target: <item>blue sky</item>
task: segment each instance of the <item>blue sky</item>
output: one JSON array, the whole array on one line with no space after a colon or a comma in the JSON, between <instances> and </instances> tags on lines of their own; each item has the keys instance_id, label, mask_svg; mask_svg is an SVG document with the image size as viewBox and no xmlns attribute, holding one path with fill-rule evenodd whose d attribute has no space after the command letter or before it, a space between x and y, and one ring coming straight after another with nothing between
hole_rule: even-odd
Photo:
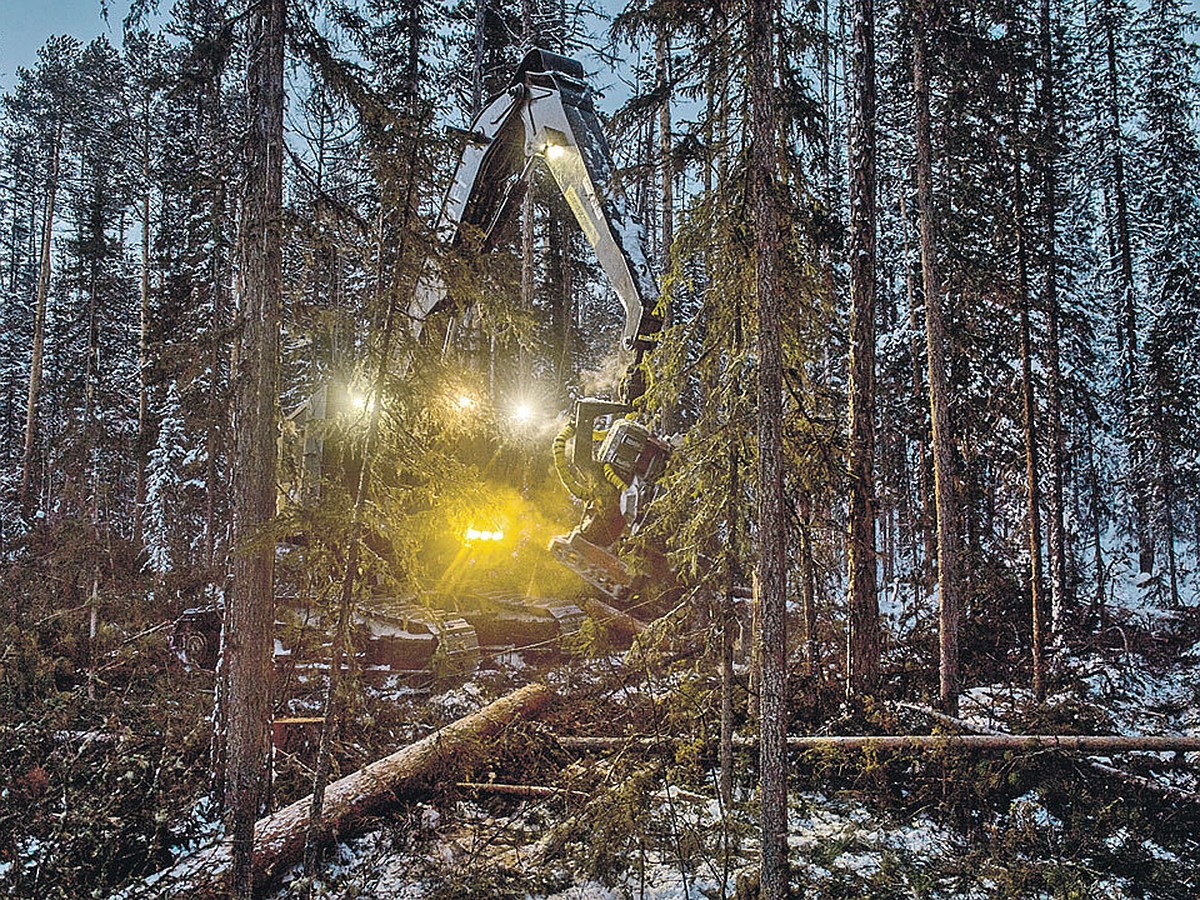
<instances>
[{"instance_id":1,"label":"blue sky","mask_svg":"<svg viewBox=\"0 0 1200 900\"><path fill-rule=\"evenodd\" d=\"M37 51L51 34L71 34L85 43L102 33L107 33L114 44L120 44L121 22L128 9L128 0L110 0L109 22L105 23L100 14L100 0L0 0L0 90L6 90L13 85L15 69L19 66L30 66L35 62Z\"/></svg>"}]
</instances>

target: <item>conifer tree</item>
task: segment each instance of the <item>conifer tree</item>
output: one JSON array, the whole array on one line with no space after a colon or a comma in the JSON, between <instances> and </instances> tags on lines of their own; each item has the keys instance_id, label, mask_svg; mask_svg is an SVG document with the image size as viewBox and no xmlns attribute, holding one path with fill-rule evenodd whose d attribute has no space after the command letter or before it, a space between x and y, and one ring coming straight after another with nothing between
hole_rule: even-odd
<instances>
[{"instance_id":1,"label":"conifer tree","mask_svg":"<svg viewBox=\"0 0 1200 900\"><path fill-rule=\"evenodd\" d=\"M787 704L786 558L787 524L784 501L781 308L778 277L779 225L777 186L775 87L775 8L768 0L752 0L747 31L751 124L750 165L751 194L754 212L754 241L757 318L759 494L757 524L758 532L761 633L755 638L761 644L762 674L760 757L760 795L762 834L762 896L768 900L783 900L788 894L787 827L787 769L786 746Z\"/></svg>"},{"instance_id":2,"label":"conifer tree","mask_svg":"<svg viewBox=\"0 0 1200 900\"><path fill-rule=\"evenodd\" d=\"M182 562L180 523L184 496L181 488L187 456L185 428L178 389L172 384L169 388L162 409L156 445L149 454L145 508L145 537L148 569L159 576L166 575Z\"/></svg>"},{"instance_id":3,"label":"conifer tree","mask_svg":"<svg viewBox=\"0 0 1200 900\"><path fill-rule=\"evenodd\" d=\"M955 482L955 463L946 366L946 324L943 312L933 174L932 128L930 118L930 75L929 50L936 0L918 0L913 11L913 89L915 109L917 196L920 219L920 248L923 279L929 400L931 413L935 495L936 501L939 602L939 673L941 706L949 715L957 715L959 686L958 644L961 609L962 574L960 524Z\"/></svg>"},{"instance_id":4,"label":"conifer tree","mask_svg":"<svg viewBox=\"0 0 1200 900\"><path fill-rule=\"evenodd\" d=\"M66 37L52 40L39 53L39 64L32 78L31 103L25 108L40 119L39 135L46 143L46 158L37 288L29 371L19 503L25 515L31 515L36 504L35 468L38 439L38 416L45 348L45 333L52 273L52 248L57 197L61 174L65 127L72 108L70 101L74 61L79 51L78 41Z\"/></svg>"},{"instance_id":5,"label":"conifer tree","mask_svg":"<svg viewBox=\"0 0 1200 900\"><path fill-rule=\"evenodd\" d=\"M265 532L276 511L276 439L278 424L282 226L285 0L252 4L248 24L247 96L252 130L247 145L246 179L240 236L241 288L239 318L241 329L236 380L237 397L236 466L233 576L224 649L228 686L226 709L228 742L225 793L228 811L226 829L232 846L231 895L249 900L254 890L253 854L254 825L265 803L271 712L270 695L274 609L274 546Z\"/></svg>"},{"instance_id":6,"label":"conifer tree","mask_svg":"<svg viewBox=\"0 0 1200 900\"><path fill-rule=\"evenodd\" d=\"M1192 469L1187 450L1200 432L1200 418L1196 414L1197 387L1195 362L1200 358L1196 324L1200 323L1200 169L1200 146L1193 119L1198 95L1196 46L1189 38L1200 21L1177 0L1153 0L1138 34L1143 60L1138 92L1144 131L1141 150L1146 177L1138 217L1146 254L1146 296L1152 303L1146 350L1146 377L1134 425L1141 434L1138 445L1155 450L1143 456L1144 476L1140 483L1152 489L1159 512L1157 519L1166 558L1170 602L1179 605L1179 578L1175 547L1183 498L1190 492L1180 490L1180 469Z\"/></svg>"},{"instance_id":7,"label":"conifer tree","mask_svg":"<svg viewBox=\"0 0 1200 900\"><path fill-rule=\"evenodd\" d=\"M850 293L849 411L850 533L848 547L849 620L847 666L848 690L853 694L872 690L878 677L880 644L876 577L875 452L875 272L876 228L874 7L872 0L859 0L853 11L853 108L851 114L849 146L850 182L850 239L849 243Z\"/></svg>"}]
</instances>

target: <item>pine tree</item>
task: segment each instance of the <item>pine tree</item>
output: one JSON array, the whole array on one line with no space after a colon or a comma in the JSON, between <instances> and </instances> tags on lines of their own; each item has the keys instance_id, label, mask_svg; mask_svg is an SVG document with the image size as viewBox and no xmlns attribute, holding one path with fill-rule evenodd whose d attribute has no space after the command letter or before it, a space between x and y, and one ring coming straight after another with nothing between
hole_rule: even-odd
<instances>
[{"instance_id":1,"label":"pine tree","mask_svg":"<svg viewBox=\"0 0 1200 900\"><path fill-rule=\"evenodd\" d=\"M956 468L951 430L946 363L946 324L942 306L942 285L940 281L938 226L935 220L930 104L930 75L928 53L933 13L939 8L934 0L919 0L913 12L913 86L915 107L917 195L920 218L920 247L924 291L926 343L937 521L938 576L940 613L939 628L939 664L940 696L943 708L949 715L957 715L959 686L958 643L961 611L962 561L959 512L954 481Z\"/></svg>"},{"instance_id":2,"label":"pine tree","mask_svg":"<svg viewBox=\"0 0 1200 900\"><path fill-rule=\"evenodd\" d=\"M79 52L79 43L70 38L51 39L39 53L39 65L31 77L30 100L24 107L35 116L36 133L46 143L45 160L44 206L42 211L38 277L30 360L19 503L26 516L31 515L36 504L35 472L39 422L39 406L45 350L45 334L52 274L52 245L57 197L64 149L63 144L66 122L72 111L71 95L75 60Z\"/></svg>"},{"instance_id":3,"label":"pine tree","mask_svg":"<svg viewBox=\"0 0 1200 900\"><path fill-rule=\"evenodd\" d=\"M171 572L184 561L183 538L181 528L184 494L182 487L188 455L185 429L179 392L173 383L169 388L161 410L157 441L149 455L144 520L144 530L148 569L160 577Z\"/></svg>"}]
</instances>

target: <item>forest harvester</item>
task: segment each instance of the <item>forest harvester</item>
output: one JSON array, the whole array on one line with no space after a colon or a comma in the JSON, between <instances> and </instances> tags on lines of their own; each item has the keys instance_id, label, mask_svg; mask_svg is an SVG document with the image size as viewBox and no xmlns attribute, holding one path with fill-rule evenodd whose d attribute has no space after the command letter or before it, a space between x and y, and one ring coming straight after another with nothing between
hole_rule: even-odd
<instances>
[{"instance_id":1,"label":"forest harvester","mask_svg":"<svg viewBox=\"0 0 1200 900\"><path fill-rule=\"evenodd\" d=\"M525 56L507 89L491 98L463 134L464 146L438 222L438 236L449 249L475 240L481 253L495 249L501 224L513 215L513 195L524 185L535 162L548 169L579 224L624 309L623 348L630 360L614 398L585 397L575 401L572 414L553 442L554 465L563 484L584 507L582 521L572 532L552 538L549 548L555 559L622 606L632 599L633 579L611 548L626 530L636 530L643 522L670 453L670 444L636 419L635 404L646 392L645 358L659 338L663 320L660 297L645 251L643 230L614 184L614 162L579 61L534 48ZM443 639L448 653L467 660L496 628L519 637L522 628L578 627L578 618L562 602L490 597L479 603L460 604L443 620L415 611L415 627L406 614L402 626L381 631L368 614L361 617L371 643L388 648L379 661L401 670L425 666ZM215 662L220 617L215 610L195 609L184 614L176 625L174 642L184 659L207 666ZM418 284L408 314L417 339L437 314L456 306L447 285L432 266ZM320 438L301 437L302 469L314 457L321 459ZM320 394L319 411L324 411L325 393ZM412 649L403 639L412 631Z\"/></svg>"},{"instance_id":2,"label":"forest harvester","mask_svg":"<svg viewBox=\"0 0 1200 900\"><path fill-rule=\"evenodd\" d=\"M615 185L613 158L579 61L535 48L525 56L507 90L491 98L473 122L443 207L438 229L443 242L451 247L480 234L482 251L490 250L497 226L510 211L513 188L525 179L535 161L545 165L573 213L624 309L622 348L632 356L614 399L586 397L575 401L572 415L553 443L555 467L565 487L586 507L578 528L551 541L550 550L557 559L595 587L619 602L629 599L631 579L624 565L609 550L627 528L636 530L643 521L670 453L670 445L635 418L635 404L647 390L645 355L656 345L663 323L661 299L646 255L643 230ZM409 313L416 329L451 302L443 280L429 276L419 286Z\"/></svg>"}]
</instances>

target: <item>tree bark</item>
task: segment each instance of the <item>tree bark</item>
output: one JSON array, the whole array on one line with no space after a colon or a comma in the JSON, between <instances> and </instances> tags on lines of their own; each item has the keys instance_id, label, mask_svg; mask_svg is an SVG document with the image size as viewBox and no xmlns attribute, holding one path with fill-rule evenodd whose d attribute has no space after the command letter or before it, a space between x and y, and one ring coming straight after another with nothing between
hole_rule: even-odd
<instances>
[{"instance_id":1,"label":"tree bark","mask_svg":"<svg viewBox=\"0 0 1200 900\"><path fill-rule=\"evenodd\" d=\"M940 279L937 269L937 240L933 199L933 180L930 111L930 80L927 57L929 20L932 0L917 0L913 18L913 81L915 106L917 191L920 221L920 240L925 306L926 347L932 432L937 532L939 601L939 689L942 706L950 715L957 712L959 687L958 638L960 611L961 541L955 479L955 460L951 427L945 354L946 341Z\"/></svg>"},{"instance_id":2,"label":"tree bark","mask_svg":"<svg viewBox=\"0 0 1200 900\"><path fill-rule=\"evenodd\" d=\"M236 549L225 648L228 675L227 722L228 743L226 776L227 834L231 844L230 891L237 898L251 898L254 885L253 852L255 823L265 799L270 739L270 683L272 652L274 542L266 538L265 527L274 517L276 501L275 473L280 339L284 66L285 0L265 0L252 5L248 31L249 45L247 86L250 120L246 183L240 235L241 275L240 319L241 336L236 383L238 425L235 445L234 528Z\"/></svg>"},{"instance_id":3,"label":"tree bark","mask_svg":"<svg viewBox=\"0 0 1200 900\"><path fill-rule=\"evenodd\" d=\"M775 4L769 0L752 0L749 7L749 87L752 121L751 128L750 173L753 201L757 304L759 497L758 503L759 573L762 669L760 734L760 791L762 839L761 896L764 900L782 900L788 896L786 746L786 542L787 524L783 482L781 306L777 270L780 238L775 194L777 174L775 155L775 63L774 46Z\"/></svg>"},{"instance_id":4,"label":"tree bark","mask_svg":"<svg viewBox=\"0 0 1200 900\"><path fill-rule=\"evenodd\" d=\"M534 683L502 697L477 712L460 719L426 737L329 785L317 829L322 843L358 834L370 827L375 818L399 801L419 796L447 782L456 782L486 759L485 744L519 719L536 715L550 704L554 696L546 687ZM303 856L312 797L305 797L257 822L254 829L253 886L262 890ZM189 897L195 899L220 896L233 863L228 845L221 843L187 857L123 896L127 898Z\"/></svg>"},{"instance_id":5,"label":"tree bark","mask_svg":"<svg viewBox=\"0 0 1200 900\"><path fill-rule=\"evenodd\" d=\"M922 555L918 557L916 538L914 533L912 550L915 603L919 603L930 586L929 575L936 550L934 531L935 515L931 506L932 493L929 486L928 448L922 414L918 430L915 467L919 506L914 506L913 517L920 522L914 529L919 527ZM910 330L913 336L911 346L912 376L912 396L916 408L920 409L925 397L922 370L925 366L923 341L920 336L921 327L918 316L914 270L911 264L907 205L901 189L899 203L903 231L905 276Z\"/></svg>"},{"instance_id":6,"label":"tree bark","mask_svg":"<svg viewBox=\"0 0 1200 900\"><path fill-rule=\"evenodd\" d=\"M45 328L51 276L53 227L59 176L64 124L61 117L56 124L52 148L41 238L39 269L36 299L34 331L31 355L19 504L23 515L27 518L33 517L36 502L34 480L35 453L38 425L38 406L41 387L45 340Z\"/></svg>"},{"instance_id":7,"label":"tree bark","mask_svg":"<svg viewBox=\"0 0 1200 900\"><path fill-rule=\"evenodd\" d=\"M874 446L876 210L874 0L853 0L852 104L849 138L850 272L849 426L848 462L850 485L848 561L849 625L847 656L847 692L852 696L873 692L878 679L880 659L879 615L876 578Z\"/></svg>"},{"instance_id":8,"label":"tree bark","mask_svg":"<svg viewBox=\"0 0 1200 900\"><path fill-rule=\"evenodd\" d=\"M728 491L725 520L728 535L724 550L725 585L720 608L721 629L720 642L720 732L718 754L720 799L725 810L732 809L733 791L733 762L732 743L734 728L733 692L734 688L734 640L737 621L734 593L741 567L737 556L735 540L740 524L740 463L737 441L731 439L728 454Z\"/></svg>"}]
</instances>

